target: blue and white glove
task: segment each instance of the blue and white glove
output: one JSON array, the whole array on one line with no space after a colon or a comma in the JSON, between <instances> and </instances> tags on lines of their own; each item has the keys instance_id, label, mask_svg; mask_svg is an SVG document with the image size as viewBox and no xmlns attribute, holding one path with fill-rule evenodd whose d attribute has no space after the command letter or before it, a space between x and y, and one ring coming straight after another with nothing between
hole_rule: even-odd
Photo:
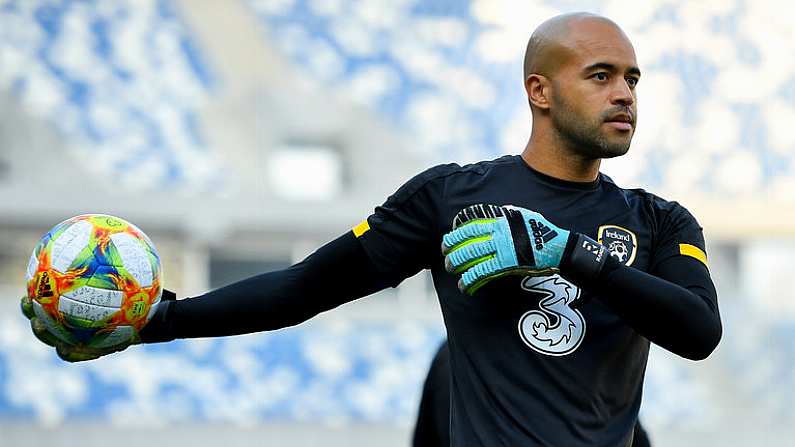
<instances>
[{"instance_id":1,"label":"blue and white glove","mask_svg":"<svg viewBox=\"0 0 795 447\"><path fill-rule=\"evenodd\" d=\"M561 229L550 222L539 213L518 207L479 204L465 208L455 216L452 231L443 236L442 247L447 271L462 275L458 283L459 289L470 296L490 281L507 275L542 276L559 273L576 283L587 282L597 277L608 257L606 248L587 236Z\"/></svg>"}]
</instances>

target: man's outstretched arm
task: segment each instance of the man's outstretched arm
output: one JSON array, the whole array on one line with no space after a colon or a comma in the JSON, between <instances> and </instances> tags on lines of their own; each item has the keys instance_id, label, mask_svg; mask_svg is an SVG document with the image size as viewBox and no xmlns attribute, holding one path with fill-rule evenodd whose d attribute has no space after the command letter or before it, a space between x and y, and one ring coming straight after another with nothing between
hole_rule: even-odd
<instances>
[{"instance_id":1,"label":"man's outstretched arm","mask_svg":"<svg viewBox=\"0 0 795 447\"><path fill-rule=\"evenodd\" d=\"M126 349L130 344L159 342L182 338L225 336L277 329L298 324L322 312L397 284L427 267L439 257L436 247L438 243L437 216L438 181L449 171L450 166L439 166L419 174L402 186L357 227L325 245L301 262L283 270L255 276L194 298L176 300L173 293L165 290L154 316L133 340L107 348L93 348L66 344L53 339L47 328L33 313L29 297L23 297L21 304L23 314L30 320L33 333L43 342L54 346L60 357L68 361L85 361Z\"/></svg>"},{"instance_id":2,"label":"man's outstretched arm","mask_svg":"<svg viewBox=\"0 0 795 447\"><path fill-rule=\"evenodd\" d=\"M298 324L322 312L386 288L388 284L376 270L363 248L352 232L347 233L321 247L302 261L286 269L258 275L209 292L197 297L174 301L164 301L153 318L140 333L142 343L167 341L180 338L211 337L235 335L277 329Z\"/></svg>"}]
</instances>

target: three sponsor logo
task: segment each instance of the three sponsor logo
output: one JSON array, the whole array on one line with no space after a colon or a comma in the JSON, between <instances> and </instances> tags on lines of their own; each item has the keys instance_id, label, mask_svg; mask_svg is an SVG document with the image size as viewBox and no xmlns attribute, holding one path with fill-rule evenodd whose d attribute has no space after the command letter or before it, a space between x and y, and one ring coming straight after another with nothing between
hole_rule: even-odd
<instances>
[{"instance_id":1,"label":"three sponsor logo","mask_svg":"<svg viewBox=\"0 0 795 447\"><path fill-rule=\"evenodd\" d=\"M556 274L550 276L540 277L529 276L524 278L521 284L522 290L532 293L538 298L537 308L528 311L519 319L518 328L522 340L530 348L539 353L551 356L563 356L574 352L580 345L584 338L586 330L586 323L581 312L572 307L573 303L580 298L581 291L577 286Z\"/></svg>"},{"instance_id":2,"label":"three sponsor logo","mask_svg":"<svg viewBox=\"0 0 795 447\"><path fill-rule=\"evenodd\" d=\"M562 356L570 354L579 347L584 338L586 330L586 322L582 313L572 305L580 298L580 288L557 275L541 277L526 277L522 282L522 289L536 294L539 298L537 308L528 311L520 318L518 326L519 334L526 345L539 353L552 356ZM637 237L631 230L615 225L602 225L597 230L598 242L582 238L581 247L594 256L595 262L601 262L608 254L628 266L634 261L638 248ZM532 234L531 239L537 251L559 234L533 218L528 221Z\"/></svg>"}]
</instances>

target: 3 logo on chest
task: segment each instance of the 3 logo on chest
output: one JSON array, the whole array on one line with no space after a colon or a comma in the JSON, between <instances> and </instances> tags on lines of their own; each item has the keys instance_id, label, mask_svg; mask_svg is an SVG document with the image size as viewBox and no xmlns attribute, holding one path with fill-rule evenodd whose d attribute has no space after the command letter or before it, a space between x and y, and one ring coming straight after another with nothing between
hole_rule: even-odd
<instances>
[{"instance_id":1,"label":"3 logo on chest","mask_svg":"<svg viewBox=\"0 0 795 447\"><path fill-rule=\"evenodd\" d=\"M625 265L630 266L635 260L638 249L637 236L631 231L617 225L601 225L597 232L597 238L598 242L607 247L609 254L614 257Z\"/></svg>"},{"instance_id":2,"label":"3 logo on chest","mask_svg":"<svg viewBox=\"0 0 795 447\"><path fill-rule=\"evenodd\" d=\"M527 311L520 317L518 326L519 334L526 345L539 353L552 356L565 356L577 350L586 335L586 322L583 314L572 305L580 299L581 289L575 285L556 274L546 277L525 277L521 284L523 291L534 293L539 299L537 308ZM609 254L629 267L635 260L638 249L637 236L631 231L617 225L601 225L597 232L598 242L607 247Z\"/></svg>"}]
</instances>

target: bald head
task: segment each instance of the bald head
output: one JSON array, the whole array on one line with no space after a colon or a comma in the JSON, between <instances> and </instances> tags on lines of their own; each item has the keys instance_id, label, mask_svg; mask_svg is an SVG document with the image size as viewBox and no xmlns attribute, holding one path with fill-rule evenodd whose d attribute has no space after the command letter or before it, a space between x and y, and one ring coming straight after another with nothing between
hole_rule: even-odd
<instances>
[{"instance_id":1,"label":"bald head","mask_svg":"<svg viewBox=\"0 0 795 447\"><path fill-rule=\"evenodd\" d=\"M526 81L529 75L534 73L552 77L567 60L567 58L576 46L576 42L584 28L595 23L612 26L623 35L623 31L612 21L604 17L589 13L580 12L558 15L542 23L533 33L528 43L524 60L524 80Z\"/></svg>"},{"instance_id":2,"label":"bald head","mask_svg":"<svg viewBox=\"0 0 795 447\"><path fill-rule=\"evenodd\" d=\"M524 63L524 85L532 115L531 143L535 147L556 147L562 151L592 160L617 156L627 152L634 131L637 113L636 88L640 76L634 48L624 32L613 22L606 18L588 13L574 13L553 17L540 25L529 40Z\"/></svg>"}]
</instances>

